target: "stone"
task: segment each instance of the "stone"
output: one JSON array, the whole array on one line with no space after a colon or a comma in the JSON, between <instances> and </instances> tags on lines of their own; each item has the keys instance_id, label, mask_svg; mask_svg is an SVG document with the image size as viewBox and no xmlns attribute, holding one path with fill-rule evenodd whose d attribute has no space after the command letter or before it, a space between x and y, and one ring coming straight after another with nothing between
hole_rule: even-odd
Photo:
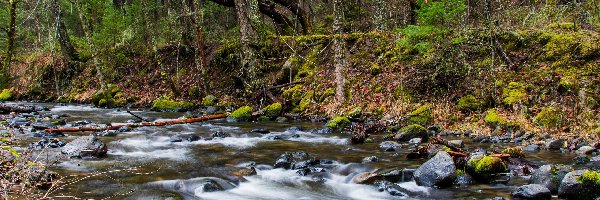
<instances>
[{"instance_id":1,"label":"stone","mask_svg":"<svg viewBox=\"0 0 600 200\"><path fill-rule=\"evenodd\" d=\"M528 145L524 147L523 148L524 151L532 152L536 152L540 150L540 149L539 145L533 144L529 144L531 145Z\"/></svg>"},{"instance_id":2,"label":"stone","mask_svg":"<svg viewBox=\"0 0 600 200\"><path fill-rule=\"evenodd\" d=\"M121 127L116 131L121 132L128 132L132 130L131 127L127 126L123 126Z\"/></svg>"},{"instance_id":3,"label":"stone","mask_svg":"<svg viewBox=\"0 0 600 200\"><path fill-rule=\"evenodd\" d=\"M435 156L426 162L417 169L414 174L414 178L417 184L417 185L429 187L446 187L451 185L454 181L456 177L456 168L453 161L452 157L448 153L444 151L439 151Z\"/></svg>"},{"instance_id":4,"label":"stone","mask_svg":"<svg viewBox=\"0 0 600 200\"><path fill-rule=\"evenodd\" d=\"M600 188L598 184L590 184L582 183L578 178L584 174L588 170L578 170L567 173L561 182L558 191L558 197L562 199L594 199L600 196Z\"/></svg>"},{"instance_id":5,"label":"stone","mask_svg":"<svg viewBox=\"0 0 600 200\"><path fill-rule=\"evenodd\" d=\"M558 150L562 148L564 144L564 140L560 139L550 139L546 141L546 148L550 150Z\"/></svg>"},{"instance_id":6,"label":"stone","mask_svg":"<svg viewBox=\"0 0 600 200\"><path fill-rule=\"evenodd\" d=\"M531 184L527 185L521 186L511 193L513 198L513 199L534 200L547 200L551 199L551 193L549 189L542 185L536 184Z\"/></svg>"},{"instance_id":7,"label":"stone","mask_svg":"<svg viewBox=\"0 0 600 200\"><path fill-rule=\"evenodd\" d=\"M377 156L371 156L363 158L362 163L368 163L377 162L379 160Z\"/></svg>"},{"instance_id":8,"label":"stone","mask_svg":"<svg viewBox=\"0 0 600 200\"><path fill-rule=\"evenodd\" d=\"M412 124L414 125L409 125L400 129L396 135L394 136L394 140L401 141L408 141L414 138L421 138L424 140L422 141L427 141L429 137L429 136L426 129L422 126L417 124Z\"/></svg>"},{"instance_id":9,"label":"stone","mask_svg":"<svg viewBox=\"0 0 600 200\"><path fill-rule=\"evenodd\" d=\"M580 155L585 155L590 154L596 150L594 147L588 146L584 146L580 147L580 148L576 150L576 153Z\"/></svg>"},{"instance_id":10,"label":"stone","mask_svg":"<svg viewBox=\"0 0 600 200\"><path fill-rule=\"evenodd\" d=\"M94 136L82 136L68 143L61 149L61 153L68 155L70 157L75 157L79 158L88 157L100 157L106 155L108 149L106 145L100 141Z\"/></svg>"},{"instance_id":11,"label":"stone","mask_svg":"<svg viewBox=\"0 0 600 200\"><path fill-rule=\"evenodd\" d=\"M460 148L464 147L463 141L461 140L452 140L448 141L448 143L449 144L456 147L460 147Z\"/></svg>"},{"instance_id":12,"label":"stone","mask_svg":"<svg viewBox=\"0 0 600 200\"><path fill-rule=\"evenodd\" d=\"M308 154L304 152L286 152L282 154L281 154L275 162L274 167L275 168L279 168L290 169L291 167L295 165L293 164L301 160L304 160L308 158Z\"/></svg>"},{"instance_id":13,"label":"stone","mask_svg":"<svg viewBox=\"0 0 600 200\"><path fill-rule=\"evenodd\" d=\"M420 144L422 142L422 138L414 138L408 141L410 142L408 143L413 144Z\"/></svg>"},{"instance_id":14,"label":"stone","mask_svg":"<svg viewBox=\"0 0 600 200\"><path fill-rule=\"evenodd\" d=\"M533 172L529 181L530 184L537 184L542 185L549 189L554 195L558 192L558 188L562 180L567 173L573 171L573 167L565 165L559 165L547 164L549 165L544 165L540 167L540 168Z\"/></svg>"},{"instance_id":15,"label":"stone","mask_svg":"<svg viewBox=\"0 0 600 200\"><path fill-rule=\"evenodd\" d=\"M376 181L375 185L377 185L379 191L382 192L386 192L393 196L407 197L409 195L406 193L406 189L403 188L398 185L393 183L389 181L384 181L386 180L382 181Z\"/></svg>"},{"instance_id":16,"label":"stone","mask_svg":"<svg viewBox=\"0 0 600 200\"><path fill-rule=\"evenodd\" d=\"M285 130L288 132L296 132L303 131L306 129L302 126L292 126L288 128Z\"/></svg>"},{"instance_id":17,"label":"stone","mask_svg":"<svg viewBox=\"0 0 600 200\"><path fill-rule=\"evenodd\" d=\"M380 142L379 148L383 150L388 152L391 151L395 151L400 149L401 147L401 145L399 143L391 141L385 141L381 143Z\"/></svg>"},{"instance_id":18,"label":"stone","mask_svg":"<svg viewBox=\"0 0 600 200\"><path fill-rule=\"evenodd\" d=\"M255 133L266 134L270 133L270 131L266 129L262 128L256 128L258 129L254 129L250 132Z\"/></svg>"},{"instance_id":19,"label":"stone","mask_svg":"<svg viewBox=\"0 0 600 200\"><path fill-rule=\"evenodd\" d=\"M217 131L211 134L212 139L213 138L223 138L230 137L232 136L228 133L226 133L221 131Z\"/></svg>"},{"instance_id":20,"label":"stone","mask_svg":"<svg viewBox=\"0 0 600 200\"><path fill-rule=\"evenodd\" d=\"M385 178L381 175L376 173L368 172L364 172L358 174L352 178L352 183L359 184L373 184L377 181L385 180L383 179Z\"/></svg>"}]
</instances>

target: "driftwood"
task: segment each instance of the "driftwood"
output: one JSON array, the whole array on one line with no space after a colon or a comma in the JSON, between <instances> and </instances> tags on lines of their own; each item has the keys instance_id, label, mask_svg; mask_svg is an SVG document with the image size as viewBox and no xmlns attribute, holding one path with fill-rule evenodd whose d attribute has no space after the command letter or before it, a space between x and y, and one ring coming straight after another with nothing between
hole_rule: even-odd
<instances>
[{"instance_id":1,"label":"driftwood","mask_svg":"<svg viewBox=\"0 0 600 200\"><path fill-rule=\"evenodd\" d=\"M40 111L48 111L49 109L45 107L37 106L26 106L18 105L4 104L0 104L0 112L3 113L8 113L12 112L21 113L28 113Z\"/></svg>"},{"instance_id":2,"label":"driftwood","mask_svg":"<svg viewBox=\"0 0 600 200\"><path fill-rule=\"evenodd\" d=\"M128 110L126 112L133 116L134 117L142 121L143 122L149 122L149 121L143 118L142 117L135 114Z\"/></svg>"},{"instance_id":3,"label":"driftwood","mask_svg":"<svg viewBox=\"0 0 600 200\"><path fill-rule=\"evenodd\" d=\"M111 130L117 130L122 127L126 127L133 128L149 126L162 126L178 124L185 124L205 121L224 118L228 116L225 114L217 114L213 115L210 115L192 118L176 119L164 121L155 122L151 122L131 123L115 125L107 126L92 126L72 127L50 128L44 130L50 133L80 132L93 131L95 132Z\"/></svg>"}]
</instances>

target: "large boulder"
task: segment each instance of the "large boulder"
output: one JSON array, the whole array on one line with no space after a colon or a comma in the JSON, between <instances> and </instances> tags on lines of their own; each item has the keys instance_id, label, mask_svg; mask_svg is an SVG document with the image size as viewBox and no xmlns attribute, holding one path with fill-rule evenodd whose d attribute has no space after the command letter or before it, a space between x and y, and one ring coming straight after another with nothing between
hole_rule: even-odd
<instances>
[{"instance_id":1,"label":"large boulder","mask_svg":"<svg viewBox=\"0 0 600 200\"><path fill-rule=\"evenodd\" d=\"M488 181L492 180L490 178L497 176L499 172L500 173L507 172L508 168L507 164L501 159L497 157L487 156L485 156L479 160L474 160L470 161L472 166L475 162L476 163L474 166L475 178L481 181Z\"/></svg>"},{"instance_id":2,"label":"large boulder","mask_svg":"<svg viewBox=\"0 0 600 200\"><path fill-rule=\"evenodd\" d=\"M558 150L563 147L564 143L564 140L560 139L550 139L546 141L546 148L550 150Z\"/></svg>"},{"instance_id":3,"label":"large boulder","mask_svg":"<svg viewBox=\"0 0 600 200\"><path fill-rule=\"evenodd\" d=\"M435 156L426 162L417 169L414 174L414 178L417 184L421 186L434 187L446 187L451 185L456 177L456 168L453 161L452 157L448 153L444 151L439 151Z\"/></svg>"},{"instance_id":4,"label":"large boulder","mask_svg":"<svg viewBox=\"0 0 600 200\"><path fill-rule=\"evenodd\" d=\"M394 137L395 140L402 141L409 141L414 138L421 138L423 142L427 141L429 137L428 133L426 128L420 125L416 124L414 124L401 128L398 132Z\"/></svg>"},{"instance_id":5,"label":"large boulder","mask_svg":"<svg viewBox=\"0 0 600 200\"><path fill-rule=\"evenodd\" d=\"M544 186L550 190L554 194L558 193L558 188L561 182L565 175L573 170L572 166L562 165L554 165L550 164L541 166L538 170L534 171L529 181L530 184L539 184Z\"/></svg>"},{"instance_id":6,"label":"large boulder","mask_svg":"<svg viewBox=\"0 0 600 200\"><path fill-rule=\"evenodd\" d=\"M551 198L551 194L550 190L543 185L535 184L529 184L531 185L526 185L518 187L515 191L512 192L512 195L513 199L540 200L552 199Z\"/></svg>"},{"instance_id":7,"label":"large boulder","mask_svg":"<svg viewBox=\"0 0 600 200\"><path fill-rule=\"evenodd\" d=\"M76 157L76 158L91 157L100 157L106 155L108 149L106 145L100 141L94 136L82 136L68 143L61 149L61 153L65 154L71 158Z\"/></svg>"},{"instance_id":8,"label":"large boulder","mask_svg":"<svg viewBox=\"0 0 600 200\"><path fill-rule=\"evenodd\" d=\"M594 199L600 197L600 176L597 172L586 170L577 170L566 174L561 183L559 187L558 194L559 198L566 199L576 199L581 200Z\"/></svg>"}]
</instances>

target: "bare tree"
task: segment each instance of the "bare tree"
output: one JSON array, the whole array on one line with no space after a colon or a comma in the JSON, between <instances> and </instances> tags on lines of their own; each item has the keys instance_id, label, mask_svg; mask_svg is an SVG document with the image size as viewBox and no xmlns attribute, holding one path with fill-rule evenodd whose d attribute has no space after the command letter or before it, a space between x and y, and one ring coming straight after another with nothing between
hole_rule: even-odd
<instances>
[{"instance_id":1,"label":"bare tree","mask_svg":"<svg viewBox=\"0 0 600 200\"><path fill-rule=\"evenodd\" d=\"M10 66L12 61L12 57L14 53L14 43L16 32L16 10L17 0L10 0L9 3L10 9L9 13L10 11L9 27L7 33L8 38L7 54L4 63L2 75L3 82L8 80L10 76L9 74L10 72Z\"/></svg>"},{"instance_id":2,"label":"bare tree","mask_svg":"<svg viewBox=\"0 0 600 200\"><path fill-rule=\"evenodd\" d=\"M387 6L385 0L374 0L375 6L375 12L373 21L374 25L376 31L382 31L386 30L387 23L386 16L386 8Z\"/></svg>"},{"instance_id":3,"label":"bare tree","mask_svg":"<svg viewBox=\"0 0 600 200\"><path fill-rule=\"evenodd\" d=\"M101 88L101 91L105 91L107 88L102 70L100 64L98 60L98 54L94 44L92 40L92 36L90 32L91 30L89 29L84 17L83 13L84 11L81 3L80 0L75 0L75 2L78 12L78 16L81 22L82 28L87 42L92 52L92 58L93 64L95 67Z\"/></svg>"},{"instance_id":4,"label":"bare tree","mask_svg":"<svg viewBox=\"0 0 600 200\"><path fill-rule=\"evenodd\" d=\"M344 42L342 32L343 34L342 27L342 18L343 12L341 7L343 2L340 0L334 0L333 8L334 16L333 30L335 34L333 43L334 49L334 62L335 72L336 94L336 98L337 102L341 104L341 103L345 102L344 87L345 82L344 73L345 69L344 48Z\"/></svg>"},{"instance_id":5,"label":"bare tree","mask_svg":"<svg viewBox=\"0 0 600 200\"><path fill-rule=\"evenodd\" d=\"M256 54L255 49L251 46L251 42L256 41L258 35L256 31L252 25L251 19L249 15L249 9L248 5L247 0L235 0L235 7L238 21L240 28L240 39L242 47L242 73L246 73L241 76L250 80L256 78Z\"/></svg>"}]
</instances>

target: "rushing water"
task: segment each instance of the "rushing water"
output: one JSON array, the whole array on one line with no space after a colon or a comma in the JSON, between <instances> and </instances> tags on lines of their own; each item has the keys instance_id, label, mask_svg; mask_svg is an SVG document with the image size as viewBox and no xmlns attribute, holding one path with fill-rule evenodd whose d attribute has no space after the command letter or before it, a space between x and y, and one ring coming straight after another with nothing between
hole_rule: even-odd
<instances>
[{"instance_id":1,"label":"rushing water","mask_svg":"<svg viewBox=\"0 0 600 200\"><path fill-rule=\"evenodd\" d=\"M526 182L527 177L513 177L508 184L475 184L463 187L456 187L445 189L436 189L417 186L414 182L396 183L401 187L412 192L410 197L400 197L381 192L375 186L355 184L351 182L354 175L379 169L394 168L416 168L426 160L408 160L404 157L409 150L405 148L396 152L384 152L378 148L379 143L356 145L349 144L347 135L334 134L322 135L309 132L288 130L292 126L303 126L306 130L323 127L322 123L299 122L283 123L269 122L247 123L229 123L224 120L216 120L208 122L160 127L143 127L111 137L99 137L109 148L108 156L99 159L67 160L51 169L63 175L74 176L138 166L141 174L117 172L89 178L68 186L56 193L59 194L98 199L113 197L117 199L414 199L479 199L500 196L507 197L515 187ZM134 118L126 112L113 109L100 109L82 105L70 105L68 106L53 106L50 112L69 115L66 121L88 120L104 123L121 123ZM283 152L303 151L316 158L330 160L321 176L300 176L295 170L273 169L272 165ZM564 163L571 161L572 155L553 152L541 152L528 155L528 159L538 163ZM174 136L198 135L205 138L217 131L231 134L232 137L193 141L170 142ZM133 111L147 119L161 120L181 117L184 113L162 113L146 111ZM258 174L241 178L232 178L232 171L248 166L255 166ZM208 180L217 181L227 190L212 192L203 191L199 186ZM489 148L490 144L474 144L465 139L468 150L480 147ZM377 156L380 161L363 164L362 159L369 156ZM262 128L272 131L267 134L250 133L251 129ZM67 141L88 133L73 133L62 139Z\"/></svg>"}]
</instances>

